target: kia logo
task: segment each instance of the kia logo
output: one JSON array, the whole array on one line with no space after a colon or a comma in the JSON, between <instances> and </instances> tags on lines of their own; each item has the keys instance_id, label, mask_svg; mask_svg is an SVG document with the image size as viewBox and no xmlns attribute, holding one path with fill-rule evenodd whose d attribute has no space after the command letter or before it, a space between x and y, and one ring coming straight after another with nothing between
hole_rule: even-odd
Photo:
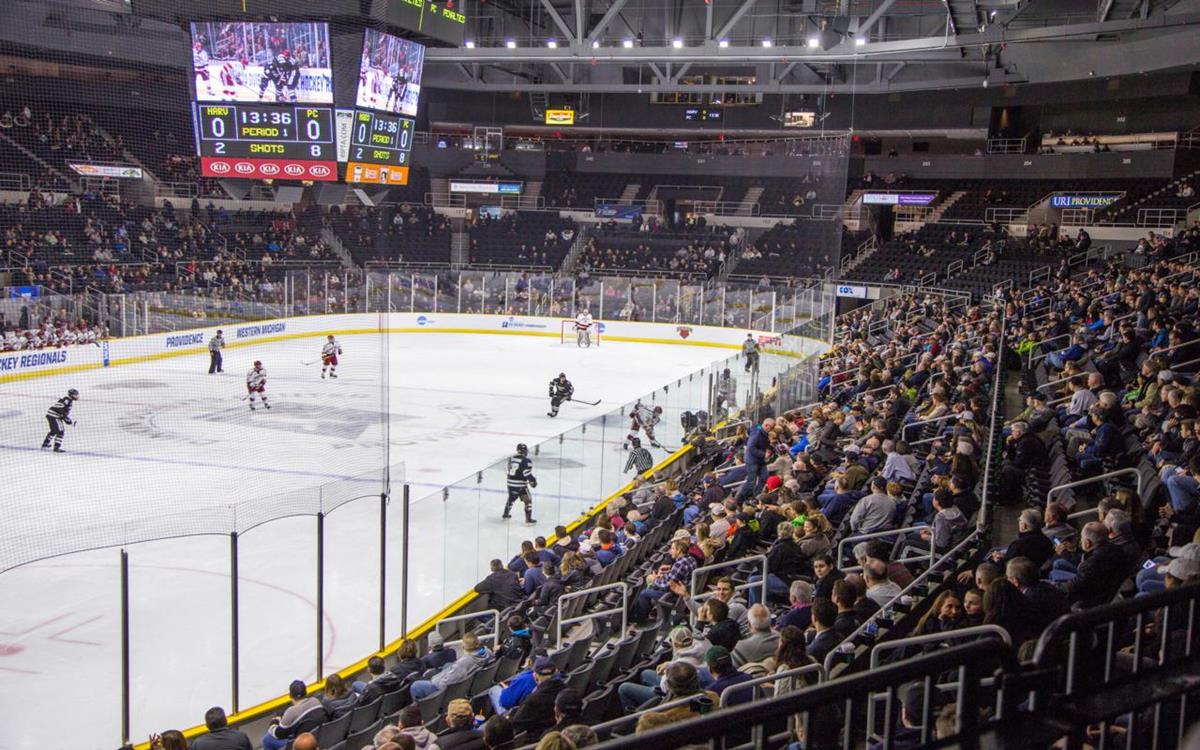
<instances>
[{"instance_id":1,"label":"kia logo","mask_svg":"<svg viewBox=\"0 0 1200 750\"><path fill-rule=\"evenodd\" d=\"M276 175L280 170L277 164L270 163L265 163L259 166L260 172L264 175Z\"/></svg>"},{"instance_id":2,"label":"kia logo","mask_svg":"<svg viewBox=\"0 0 1200 750\"><path fill-rule=\"evenodd\" d=\"M215 161L210 164L211 171L217 173L226 173L230 171L230 166L227 162L219 161Z\"/></svg>"},{"instance_id":3,"label":"kia logo","mask_svg":"<svg viewBox=\"0 0 1200 750\"><path fill-rule=\"evenodd\" d=\"M290 176L298 176L304 174L304 166L297 164L291 163L284 166L283 169L284 173Z\"/></svg>"},{"instance_id":4,"label":"kia logo","mask_svg":"<svg viewBox=\"0 0 1200 750\"><path fill-rule=\"evenodd\" d=\"M309 171L311 175L319 177L329 176L331 170L326 165L310 165Z\"/></svg>"},{"instance_id":5,"label":"kia logo","mask_svg":"<svg viewBox=\"0 0 1200 750\"><path fill-rule=\"evenodd\" d=\"M255 165L248 162L239 162L234 165L234 170L241 174L252 174L255 170Z\"/></svg>"}]
</instances>

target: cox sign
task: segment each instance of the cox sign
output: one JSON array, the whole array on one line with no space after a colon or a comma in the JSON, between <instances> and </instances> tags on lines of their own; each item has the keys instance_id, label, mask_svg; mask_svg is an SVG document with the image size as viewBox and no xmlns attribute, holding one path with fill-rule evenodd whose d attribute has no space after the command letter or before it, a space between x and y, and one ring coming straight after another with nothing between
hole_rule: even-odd
<instances>
[{"instance_id":1,"label":"cox sign","mask_svg":"<svg viewBox=\"0 0 1200 750\"><path fill-rule=\"evenodd\" d=\"M867 298L867 287L861 286L844 285L838 284L836 290L836 297L858 298L863 299Z\"/></svg>"}]
</instances>

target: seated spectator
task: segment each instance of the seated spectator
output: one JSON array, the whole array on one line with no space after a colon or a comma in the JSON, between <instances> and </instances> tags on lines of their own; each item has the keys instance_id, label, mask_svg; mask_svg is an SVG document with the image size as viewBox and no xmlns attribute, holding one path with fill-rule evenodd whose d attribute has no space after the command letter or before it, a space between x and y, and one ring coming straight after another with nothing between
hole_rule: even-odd
<instances>
[{"instance_id":1,"label":"seated spectator","mask_svg":"<svg viewBox=\"0 0 1200 750\"><path fill-rule=\"evenodd\" d=\"M655 696L666 692L662 684L662 677L671 664L682 661L690 664L699 671L699 678L702 685L711 682L711 675L707 673L704 656L711 644L703 638L695 638L690 628L685 625L674 627L667 640L671 648L670 658L661 664L654 670L644 670L637 677L637 681L625 681L617 688L622 707L627 711L633 711Z\"/></svg>"},{"instance_id":2,"label":"seated spectator","mask_svg":"<svg viewBox=\"0 0 1200 750\"><path fill-rule=\"evenodd\" d=\"M789 588L790 608L779 620L779 627L781 632L788 627L796 627L803 631L811 625L811 609L813 598L813 589L811 584L803 580L795 580Z\"/></svg>"},{"instance_id":3,"label":"seated spectator","mask_svg":"<svg viewBox=\"0 0 1200 750\"><path fill-rule=\"evenodd\" d=\"M307 696L307 689L304 681L296 680L290 684L288 693L292 703L282 715L273 719L262 741L264 750L283 750L289 746L290 742L303 733L310 732L329 719L323 704L314 696Z\"/></svg>"},{"instance_id":4,"label":"seated spectator","mask_svg":"<svg viewBox=\"0 0 1200 750\"><path fill-rule=\"evenodd\" d=\"M515 733L511 721L503 715L496 715L489 718L483 725L482 729L484 746L489 750L515 750Z\"/></svg>"},{"instance_id":5,"label":"seated spectator","mask_svg":"<svg viewBox=\"0 0 1200 750\"><path fill-rule=\"evenodd\" d=\"M889 602L900 593L901 589L898 585L887 578L887 565L877 560L871 560L863 567L863 578L866 584L866 597L881 607Z\"/></svg>"},{"instance_id":6,"label":"seated spectator","mask_svg":"<svg viewBox=\"0 0 1200 750\"><path fill-rule=\"evenodd\" d=\"M205 725L207 733L196 737L191 743L192 750L252 750L252 744L249 738L244 732L228 726L227 715L221 707L211 707L205 714Z\"/></svg>"},{"instance_id":7,"label":"seated spectator","mask_svg":"<svg viewBox=\"0 0 1200 750\"><path fill-rule=\"evenodd\" d=\"M711 711L719 705L719 697L711 691L702 690L695 667L682 661L671 665L665 673L666 694L663 702L668 703L691 697L695 698L694 702L659 711L645 713L639 720L636 732L641 733L646 731L644 724L657 727L686 720Z\"/></svg>"},{"instance_id":8,"label":"seated spectator","mask_svg":"<svg viewBox=\"0 0 1200 750\"><path fill-rule=\"evenodd\" d=\"M446 722L449 728L437 736L436 742L439 750L484 750L483 733L474 728L474 713L468 700L464 699L453 699L449 704L446 710Z\"/></svg>"},{"instance_id":9,"label":"seated spectator","mask_svg":"<svg viewBox=\"0 0 1200 750\"><path fill-rule=\"evenodd\" d=\"M688 554L690 544L676 539L670 546L670 554L673 561L671 565L662 565L653 582L641 591L631 607L631 619L638 622L645 620L651 612L655 602L670 590L672 584L689 585L691 581L691 575L697 566L695 558Z\"/></svg>"},{"instance_id":10,"label":"seated spectator","mask_svg":"<svg viewBox=\"0 0 1200 750\"><path fill-rule=\"evenodd\" d=\"M899 691L900 707L900 726L896 727L891 738L891 743L886 746L875 740L868 743L868 750L905 750L922 746L922 717L926 702L925 687L922 682L913 682L905 685ZM930 718L936 718L942 704L941 693L934 689L928 697ZM930 731L929 737L934 739L935 733Z\"/></svg>"},{"instance_id":11,"label":"seated spectator","mask_svg":"<svg viewBox=\"0 0 1200 750\"><path fill-rule=\"evenodd\" d=\"M410 689L414 701L419 701L450 685L465 679L488 663L492 658L491 651L480 643L478 636L471 632L467 632L462 639L463 655L444 667L429 680L419 680L413 683Z\"/></svg>"},{"instance_id":12,"label":"seated spectator","mask_svg":"<svg viewBox=\"0 0 1200 750\"><path fill-rule=\"evenodd\" d=\"M487 596L488 607L502 611L520 602L525 597L517 574L505 568L501 560L495 559L490 562L491 573L474 587L475 592ZM522 564L528 565L526 561L522 558Z\"/></svg>"},{"instance_id":13,"label":"seated spectator","mask_svg":"<svg viewBox=\"0 0 1200 750\"><path fill-rule=\"evenodd\" d=\"M439 750L436 736L425 727L421 717L420 708L415 704L410 704L402 709L399 715L398 726L402 734L406 735L413 740L416 750Z\"/></svg>"},{"instance_id":14,"label":"seated spectator","mask_svg":"<svg viewBox=\"0 0 1200 750\"><path fill-rule=\"evenodd\" d=\"M358 703L360 696L358 692L353 692L340 676L335 673L326 678L322 703L330 720L336 719L352 710Z\"/></svg>"},{"instance_id":15,"label":"seated spectator","mask_svg":"<svg viewBox=\"0 0 1200 750\"><path fill-rule=\"evenodd\" d=\"M1031 560L1040 570L1055 552L1055 544L1042 533L1042 514L1035 509L1030 508L1023 511L1018 518L1018 535L1008 546L1006 550L994 550L990 558L996 563L1001 564L1017 557L1023 557Z\"/></svg>"},{"instance_id":16,"label":"seated spectator","mask_svg":"<svg viewBox=\"0 0 1200 750\"><path fill-rule=\"evenodd\" d=\"M1028 622L1027 629L1031 632L1039 632L1060 616L1068 611L1068 599L1061 590L1040 578L1037 567L1027 558L1017 557L1007 562L1005 574L1007 579L1025 598L1026 602L1023 612Z\"/></svg>"},{"instance_id":17,"label":"seated spectator","mask_svg":"<svg viewBox=\"0 0 1200 750\"><path fill-rule=\"evenodd\" d=\"M1050 460L1046 445L1027 422L1019 421L1011 424L1011 431L1006 444L1005 455L1001 468L1001 484L1006 489L1005 502L1012 504L1018 503L1022 500L1026 477L1029 472L1048 469Z\"/></svg>"},{"instance_id":18,"label":"seated spectator","mask_svg":"<svg viewBox=\"0 0 1200 750\"><path fill-rule=\"evenodd\" d=\"M708 689L717 695L720 707L729 707L752 701L754 691L750 688L735 690L728 694L724 692L733 686L752 680L751 676L738 670L729 651L721 646L713 646L705 653L705 662L714 679Z\"/></svg>"},{"instance_id":19,"label":"seated spectator","mask_svg":"<svg viewBox=\"0 0 1200 750\"><path fill-rule=\"evenodd\" d=\"M871 493L861 498L855 505L850 517L850 526L852 531L857 534L865 534L888 530L895 527L896 504L886 492L887 486L887 480L877 475L871 482Z\"/></svg>"},{"instance_id":20,"label":"seated spectator","mask_svg":"<svg viewBox=\"0 0 1200 750\"><path fill-rule=\"evenodd\" d=\"M519 734L523 733L531 739L538 737L556 725L555 711L556 698L566 687L554 663L547 655L536 658L533 665L534 689L524 701L509 715L515 732Z\"/></svg>"},{"instance_id":21,"label":"seated spectator","mask_svg":"<svg viewBox=\"0 0 1200 750\"><path fill-rule=\"evenodd\" d=\"M1111 600L1130 571L1126 557L1118 546L1110 543L1107 529L1101 522L1090 522L1083 527L1080 537L1083 555L1075 571L1066 566L1051 571L1050 579L1058 584L1059 589L1065 593L1071 604L1078 604L1084 608L1098 606Z\"/></svg>"},{"instance_id":22,"label":"seated spectator","mask_svg":"<svg viewBox=\"0 0 1200 750\"><path fill-rule=\"evenodd\" d=\"M755 604L750 607L747 613L749 632L745 638L740 639L731 656L735 667L740 667L745 664L753 662L760 662L773 655L777 647L779 636L771 627L771 613L763 604Z\"/></svg>"},{"instance_id":23,"label":"seated spectator","mask_svg":"<svg viewBox=\"0 0 1200 750\"><path fill-rule=\"evenodd\" d=\"M363 705L370 703L380 698L385 694L400 690L403 686L403 680L394 673L387 670L383 658L373 655L367 662L367 671L371 678L369 682L356 681L352 686L354 692L361 695L358 702Z\"/></svg>"},{"instance_id":24,"label":"seated spectator","mask_svg":"<svg viewBox=\"0 0 1200 750\"><path fill-rule=\"evenodd\" d=\"M419 671L426 671L430 669L439 669L456 660L457 656L453 649L445 648L445 639L440 632L435 630L430 632L426 639L430 649L420 660L422 667Z\"/></svg>"},{"instance_id":25,"label":"seated spectator","mask_svg":"<svg viewBox=\"0 0 1200 750\"><path fill-rule=\"evenodd\" d=\"M834 630L834 624L838 616L838 609L831 601L824 599L816 599L812 606L812 614L813 630L807 644L807 654L819 663L823 663L828 653L837 647L843 639L842 635Z\"/></svg>"},{"instance_id":26,"label":"seated spectator","mask_svg":"<svg viewBox=\"0 0 1200 750\"><path fill-rule=\"evenodd\" d=\"M599 740L595 732L588 726L581 724L576 724L565 727L561 732L562 737L569 741L579 750L599 744Z\"/></svg>"}]
</instances>

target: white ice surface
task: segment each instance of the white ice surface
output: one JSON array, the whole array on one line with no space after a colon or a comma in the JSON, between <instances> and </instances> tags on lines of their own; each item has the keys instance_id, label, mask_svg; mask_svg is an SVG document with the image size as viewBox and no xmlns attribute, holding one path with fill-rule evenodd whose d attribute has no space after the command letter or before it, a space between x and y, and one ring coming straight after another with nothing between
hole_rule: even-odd
<instances>
[{"instance_id":1,"label":"white ice surface","mask_svg":"<svg viewBox=\"0 0 1200 750\"><path fill-rule=\"evenodd\" d=\"M401 479L411 486L408 624L412 627L481 578L491 557L508 558L533 530L498 518L504 499L502 473L477 471L510 454L516 442L537 443L589 420L588 433L542 447L535 462L537 533L576 516L620 484L625 456L616 444L626 432L623 421L598 417L670 381L674 384L660 438L677 435L678 408L696 408L701 379L675 387L674 381L734 352L722 349L610 342L586 351L545 338L426 334L346 337L338 381L320 380L316 338L228 351L223 375L208 376L206 354L0 385L1 539L29 551L121 541L123 532L171 537L129 545L132 736L198 724L208 705L231 706L229 539L227 521L245 529L265 518L378 492L378 481L361 478L383 466L381 363L386 346L388 359L391 463L403 463L387 513L387 639L400 633ZM31 563L0 575L0 684L22 704L0 727L0 748L112 748L120 741L120 551L111 547ZM291 678L316 679L316 518L306 514L259 525L238 536L240 706L244 708L283 693ZM328 673L370 654L379 640L380 501L369 497L344 504L325 517L324 670ZM37 450L46 428L44 410L70 386L82 391L62 456ZM547 417L546 383L561 370L568 373L580 398L603 399L598 407L567 403L556 420ZM244 401L244 375L254 358L265 362L272 410L251 413ZM443 501L439 487L470 477ZM214 534L182 536L200 527Z\"/></svg>"}]
</instances>

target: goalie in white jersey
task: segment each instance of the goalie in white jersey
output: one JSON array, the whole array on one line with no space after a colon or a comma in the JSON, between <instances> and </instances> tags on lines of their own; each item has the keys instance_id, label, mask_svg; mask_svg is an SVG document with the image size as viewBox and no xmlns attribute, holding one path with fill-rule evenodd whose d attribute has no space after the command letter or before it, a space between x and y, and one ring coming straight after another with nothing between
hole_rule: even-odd
<instances>
[{"instance_id":1,"label":"goalie in white jersey","mask_svg":"<svg viewBox=\"0 0 1200 750\"><path fill-rule=\"evenodd\" d=\"M261 361L255 361L252 369L247 373L246 380L246 385L248 393L249 406L252 411L256 410L255 403L255 399L256 395L260 396L265 408L270 409L270 405L265 392L266 378L267 377L262 365Z\"/></svg>"},{"instance_id":2,"label":"goalie in white jersey","mask_svg":"<svg viewBox=\"0 0 1200 750\"><path fill-rule=\"evenodd\" d=\"M342 352L340 345L333 335L328 335L327 340L322 349L321 356L323 366L321 374L321 379L325 379L327 370L330 378L337 379L336 368L338 364L338 357Z\"/></svg>"},{"instance_id":3,"label":"goalie in white jersey","mask_svg":"<svg viewBox=\"0 0 1200 750\"><path fill-rule=\"evenodd\" d=\"M589 311L584 310L577 315L574 325L577 336L577 346L590 348L591 344L591 328L593 324L593 319Z\"/></svg>"}]
</instances>

